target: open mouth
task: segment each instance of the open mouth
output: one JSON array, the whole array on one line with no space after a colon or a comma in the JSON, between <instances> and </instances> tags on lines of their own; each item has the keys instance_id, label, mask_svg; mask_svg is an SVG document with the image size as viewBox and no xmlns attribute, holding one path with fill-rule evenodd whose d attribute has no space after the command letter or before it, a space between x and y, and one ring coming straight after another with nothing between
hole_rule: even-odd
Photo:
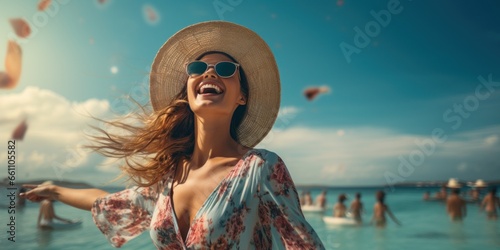
<instances>
[{"instance_id":1,"label":"open mouth","mask_svg":"<svg viewBox=\"0 0 500 250\"><path fill-rule=\"evenodd\" d=\"M209 83L201 86L198 90L198 94L222 94L223 92L223 90L218 86L213 84L209 84Z\"/></svg>"}]
</instances>

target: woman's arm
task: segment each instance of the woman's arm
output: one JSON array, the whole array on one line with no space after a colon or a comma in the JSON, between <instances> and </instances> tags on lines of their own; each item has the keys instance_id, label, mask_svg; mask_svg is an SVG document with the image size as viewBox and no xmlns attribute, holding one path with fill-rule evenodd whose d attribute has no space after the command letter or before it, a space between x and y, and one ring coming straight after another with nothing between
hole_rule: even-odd
<instances>
[{"instance_id":1,"label":"woman's arm","mask_svg":"<svg viewBox=\"0 0 500 250\"><path fill-rule=\"evenodd\" d=\"M106 196L108 192L98 189L74 189L62 187L54 185L22 185L26 188L31 189L30 191L20 194L21 196L26 198L31 201L39 201L43 199L47 198L60 201L68 205L85 210L90 211L94 202L98 198Z\"/></svg>"},{"instance_id":2,"label":"woman's arm","mask_svg":"<svg viewBox=\"0 0 500 250\"><path fill-rule=\"evenodd\" d=\"M272 247L269 245L254 246L258 249L314 249L321 250L325 248L319 237L312 227L305 218L301 210L295 186L287 169L283 161L275 153L270 153L263 156L266 161L260 169L262 171L254 177L260 181L256 196L260 197L259 207L259 211L272 211L272 217L270 212L261 218L261 225L267 224L260 233L266 234L269 240L268 243L272 243Z\"/></svg>"},{"instance_id":3,"label":"woman's arm","mask_svg":"<svg viewBox=\"0 0 500 250\"><path fill-rule=\"evenodd\" d=\"M390 207L386 206L386 211L387 213L391 218L397 225L401 226L401 225L400 221L396 218L389 208Z\"/></svg>"}]
</instances>

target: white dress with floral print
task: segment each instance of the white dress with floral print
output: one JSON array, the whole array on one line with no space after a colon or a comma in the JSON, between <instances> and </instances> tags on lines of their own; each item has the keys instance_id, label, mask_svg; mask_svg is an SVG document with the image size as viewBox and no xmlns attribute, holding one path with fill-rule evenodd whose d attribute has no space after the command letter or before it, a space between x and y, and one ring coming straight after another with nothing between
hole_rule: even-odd
<instances>
[{"instance_id":1,"label":"white dress with floral print","mask_svg":"<svg viewBox=\"0 0 500 250\"><path fill-rule=\"evenodd\" d=\"M172 178L168 177L162 187L132 188L97 199L92 208L92 215L97 226L115 247L119 247L149 228L153 242L158 249L325 249L316 233L303 216L294 184L284 163L275 153L260 149L253 149L246 153L210 195L197 213L189 229L185 243L182 239L171 201L170 193Z\"/></svg>"}]
</instances>

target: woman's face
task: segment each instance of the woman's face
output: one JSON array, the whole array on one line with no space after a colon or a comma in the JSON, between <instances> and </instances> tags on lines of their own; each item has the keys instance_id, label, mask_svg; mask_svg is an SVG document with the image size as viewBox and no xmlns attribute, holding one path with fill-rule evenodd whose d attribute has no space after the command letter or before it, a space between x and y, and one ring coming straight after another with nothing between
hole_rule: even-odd
<instances>
[{"instance_id":1,"label":"woman's face","mask_svg":"<svg viewBox=\"0 0 500 250\"><path fill-rule=\"evenodd\" d=\"M188 78L187 85L187 92L189 104L192 111L197 115L227 115L230 119L236 108L240 105L246 104L246 98L241 91L240 87L239 68L234 75L228 78L222 78L216 73L214 68L210 66L205 73L198 76ZM216 53L203 56L200 60L209 64L212 65L222 61L228 61L232 62L232 60L225 55Z\"/></svg>"}]
</instances>

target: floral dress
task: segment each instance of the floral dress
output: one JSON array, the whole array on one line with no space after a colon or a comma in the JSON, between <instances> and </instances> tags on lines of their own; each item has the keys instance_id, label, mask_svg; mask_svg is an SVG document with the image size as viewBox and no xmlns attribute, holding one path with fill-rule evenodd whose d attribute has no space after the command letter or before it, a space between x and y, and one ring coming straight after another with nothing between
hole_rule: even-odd
<instances>
[{"instance_id":1,"label":"floral dress","mask_svg":"<svg viewBox=\"0 0 500 250\"><path fill-rule=\"evenodd\" d=\"M316 233L303 216L294 184L284 163L275 153L260 149L253 149L245 154L209 196L192 221L184 243L179 229L171 200L172 176L168 176L162 184L154 187L127 189L96 200L91 210L95 224L115 247L119 247L149 228L152 241L158 249L325 249Z\"/></svg>"}]
</instances>

